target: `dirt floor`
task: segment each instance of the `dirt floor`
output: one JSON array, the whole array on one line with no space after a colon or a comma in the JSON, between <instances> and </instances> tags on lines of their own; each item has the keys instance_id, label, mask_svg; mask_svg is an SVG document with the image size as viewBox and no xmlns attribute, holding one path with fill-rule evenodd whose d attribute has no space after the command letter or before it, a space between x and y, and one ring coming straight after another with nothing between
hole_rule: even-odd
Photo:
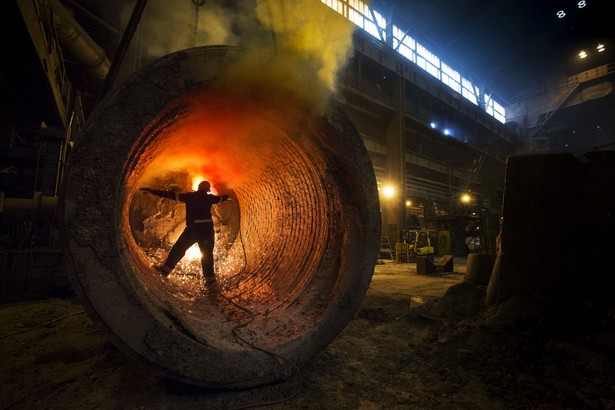
<instances>
[{"instance_id":1,"label":"dirt floor","mask_svg":"<svg viewBox=\"0 0 615 410\"><path fill-rule=\"evenodd\" d=\"M535 302L527 298L514 298L495 308L484 308L484 288L464 282L465 260L456 258L455 272L430 276L416 275L416 264L388 262L377 266L370 288L355 317L334 341L288 381L243 391L217 391L189 386L161 377L149 368L135 362L113 347L73 297L64 297L17 301L0 304L0 409L237 409L258 408L283 409L615 409L615 309L612 304L589 301L559 303Z\"/></svg>"}]
</instances>

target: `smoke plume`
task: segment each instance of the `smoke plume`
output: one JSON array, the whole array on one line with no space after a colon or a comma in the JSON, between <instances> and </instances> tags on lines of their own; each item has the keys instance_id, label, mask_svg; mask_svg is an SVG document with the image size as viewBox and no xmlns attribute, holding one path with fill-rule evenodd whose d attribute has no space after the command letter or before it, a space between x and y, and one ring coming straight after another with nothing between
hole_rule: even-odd
<instances>
[{"instance_id":1,"label":"smoke plume","mask_svg":"<svg viewBox=\"0 0 615 410\"><path fill-rule=\"evenodd\" d=\"M208 179L216 186L225 180L228 187L236 186L259 174L276 155L274 151L282 137L272 137L286 127L283 123L302 113L323 114L329 98L336 93L336 78L351 55L354 24L317 0L294 0L207 1L198 10L198 33L194 37L195 7L191 1L173 2L165 0L150 0L141 19L139 37L142 50L151 59L176 51L198 45L229 45L238 46L245 50L241 58L226 70L218 85L222 89L233 90L235 101L243 101L241 107L222 93L215 98L211 95L191 99L185 119L165 135L169 142L143 177L143 182L148 183L166 173L182 170L193 176L198 175ZM260 101L286 107L285 115L268 124L279 124L274 129L262 122L262 118L275 116L262 107ZM250 146L258 146L259 158L246 155ZM266 146L271 146L271 155L263 155Z\"/></svg>"},{"instance_id":2,"label":"smoke plume","mask_svg":"<svg viewBox=\"0 0 615 410\"><path fill-rule=\"evenodd\" d=\"M321 109L326 101L336 90L337 76L352 54L352 33L355 27L351 22L317 0L256 0L237 2L206 0L204 5L197 8L191 1L171 2L167 0L149 0L141 19L134 46L138 50L133 53L151 60L173 52L195 46L214 45L229 45L240 46L246 50L246 56L229 72L227 81L247 87L254 86L268 90L274 88L293 93L309 102L316 109ZM126 8L122 19L127 22L133 9ZM195 21L197 29L195 37Z\"/></svg>"}]
</instances>

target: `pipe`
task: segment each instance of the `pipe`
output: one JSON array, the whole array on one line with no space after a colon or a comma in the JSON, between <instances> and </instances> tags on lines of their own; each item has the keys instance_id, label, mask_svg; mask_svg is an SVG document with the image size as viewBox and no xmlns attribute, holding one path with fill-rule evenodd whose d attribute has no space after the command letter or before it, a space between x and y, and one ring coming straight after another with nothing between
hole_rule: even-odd
<instances>
[{"instance_id":1,"label":"pipe","mask_svg":"<svg viewBox=\"0 0 615 410\"><path fill-rule=\"evenodd\" d=\"M97 80L104 80L110 68L110 62L107 57L104 50L99 46L79 24L73 17L69 11L57 0L52 0L53 14L59 40L63 45L67 47L79 62L86 67L89 73Z\"/></svg>"},{"instance_id":2,"label":"pipe","mask_svg":"<svg viewBox=\"0 0 615 410\"><path fill-rule=\"evenodd\" d=\"M55 215L57 203L57 197L44 196L41 191L34 192L32 199L22 198L5 198L4 192L0 191L0 214L4 220L30 221L36 223L40 220L48 221L52 219Z\"/></svg>"},{"instance_id":3,"label":"pipe","mask_svg":"<svg viewBox=\"0 0 615 410\"><path fill-rule=\"evenodd\" d=\"M377 258L380 239L379 199L373 167L359 134L338 105L332 100L323 115L309 110L302 100L277 89L240 86L221 80L244 52L230 46L192 48L165 56L137 72L118 88L111 91L89 118L67 164L60 202L60 226L71 280L86 309L121 349L160 370L163 374L188 383L216 388L247 388L288 378L297 366L304 365L338 335L354 315L369 286ZM233 200L215 206L216 238L214 256L217 279L223 290L217 295L202 292L199 269L181 269L164 279L152 267L168 249L167 233L182 220L180 207L166 200L155 200L137 190L141 186L190 188L192 176L206 177L220 193L228 193Z\"/></svg>"}]
</instances>

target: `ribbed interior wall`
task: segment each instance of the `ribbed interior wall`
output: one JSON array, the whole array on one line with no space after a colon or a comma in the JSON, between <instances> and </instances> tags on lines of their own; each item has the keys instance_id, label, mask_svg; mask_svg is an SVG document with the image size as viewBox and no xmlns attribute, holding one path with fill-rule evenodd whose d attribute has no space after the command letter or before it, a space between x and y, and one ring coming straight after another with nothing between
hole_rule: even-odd
<instances>
[{"instance_id":1,"label":"ribbed interior wall","mask_svg":"<svg viewBox=\"0 0 615 410\"><path fill-rule=\"evenodd\" d=\"M289 138L280 138L275 141L276 158L272 160L267 155L268 149L264 150L263 156L256 150L251 154L258 160L270 162L260 175L255 175L251 181L234 188L241 211L242 238L237 237L237 246L245 248L247 263L243 271L239 265L232 270L240 271L241 277L236 290L230 289L231 294L256 302L266 302L269 309L278 302L293 300L302 292L313 277L325 252L339 252L340 243L333 243L331 235L338 229L339 219L332 217L339 214L339 205L335 200L335 195L328 196L323 183L324 171L322 163L317 163L316 151L302 150ZM236 262L241 265L243 261L238 257Z\"/></svg>"},{"instance_id":2,"label":"ribbed interior wall","mask_svg":"<svg viewBox=\"0 0 615 410\"><path fill-rule=\"evenodd\" d=\"M333 141L335 133L322 118L307 116L289 101L283 106L251 101L218 89L204 88L181 98L170 105L136 143L125 183L135 193L128 197L124 209L129 209L138 186L149 186L151 180L167 180L166 173L176 169L177 162L190 156L215 178L212 182L233 199L235 204L226 202L217 206L215 261L216 275L226 300L221 310L226 317L216 329L221 332L211 340L212 329L203 327L203 318L211 317L210 302L195 283L198 279L178 281L173 274L166 280L158 275L132 238L126 238L136 250L132 252L135 266L143 266L134 271L156 306L164 306L187 331L208 344L227 340L237 320L249 317L257 338L266 334L269 342L278 343L279 339L271 336L292 336L316 323L327 308L336 302L335 283L346 279L338 272L343 243L342 236L344 222L339 181L330 178L327 172L336 171L334 152L322 142ZM123 232L129 236L130 229L125 225Z\"/></svg>"},{"instance_id":3,"label":"ribbed interior wall","mask_svg":"<svg viewBox=\"0 0 615 410\"><path fill-rule=\"evenodd\" d=\"M60 218L70 277L87 310L117 346L176 379L209 387L246 388L285 379L337 336L354 315L369 285L378 253L380 222L378 193L373 168L358 133L335 100L319 108L277 84L231 83L218 80L244 53L238 49L222 46L189 49L166 56L137 72L122 85L105 97L92 113L71 154L61 197ZM210 180L214 193L230 195L231 200L214 206L215 243L214 262L220 293L204 293L199 263L177 269L168 277L162 277L152 265L162 262L183 227L184 218L177 202L144 193L139 187L192 191L193 177Z\"/></svg>"}]
</instances>

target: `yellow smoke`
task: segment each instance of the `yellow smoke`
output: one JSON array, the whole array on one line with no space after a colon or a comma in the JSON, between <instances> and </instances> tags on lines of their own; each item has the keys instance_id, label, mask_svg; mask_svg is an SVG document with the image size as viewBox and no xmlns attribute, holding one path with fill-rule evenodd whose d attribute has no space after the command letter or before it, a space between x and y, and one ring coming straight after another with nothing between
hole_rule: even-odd
<instances>
[{"instance_id":1,"label":"yellow smoke","mask_svg":"<svg viewBox=\"0 0 615 410\"><path fill-rule=\"evenodd\" d=\"M234 13L210 0L198 8L198 19L196 19L196 7L191 0L178 1L158 0L150 0L145 7L136 32L131 41L131 49L133 58L139 60L143 58L150 59L158 58L170 53L195 46L204 45L238 45L240 40L230 28L237 17ZM120 17L123 24L127 24L133 11L134 6L133 2L126 2ZM197 31L195 36L195 19Z\"/></svg>"},{"instance_id":2,"label":"yellow smoke","mask_svg":"<svg viewBox=\"0 0 615 410\"><path fill-rule=\"evenodd\" d=\"M260 174L267 162L276 159L275 149L283 138L277 134L286 132L294 124L306 124L298 116L324 113L326 101L336 92L337 77L351 55L354 24L317 0L260 0L236 2L231 6L224 8L209 0L199 10L199 45L227 44L241 46L245 51L242 57L224 71L217 90L209 91L188 101L186 118L160 135L160 139L166 141L157 149L155 158L140 179L145 185L153 183L155 178L167 173L186 172L193 177L198 175L210 181L215 189L224 180L228 188L239 186ZM160 55L189 47L195 10L189 0L180 3L158 0L151 0L146 9L161 7L143 16L147 30L161 37L156 50ZM284 107L283 113L269 108ZM249 155L254 150L260 157ZM190 183L181 189L190 189Z\"/></svg>"},{"instance_id":3,"label":"yellow smoke","mask_svg":"<svg viewBox=\"0 0 615 410\"><path fill-rule=\"evenodd\" d=\"M327 99L336 91L337 76L352 54L352 32L356 28L353 23L317 0L256 0L222 4L209 0L199 7L196 42L194 37L195 7L191 1L173 2L166 0L150 0L143 14L133 46L141 48L137 55L145 54L150 58L157 58L176 51L194 46L213 45L227 45L240 46L246 50L245 58L241 59L228 73L226 80L235 87L239 84L269 93L274 88L281 93L290 92L317 108L322 108ZM127 22L132 8L125 8L122 19Z\"/></svg>"},{"instance_id":4,"label":"yellow smoke","mask_svg":"<svg viewBox=\"0 0 615 410\"><path fill-rule=\"evenodd\" d=\"M317 102L335 91L337 76L340 70L346 63L352 52L352 33L355 27L351 22L320 3L299 1L293 3L282 0L258 0L256 10L259 20L274 32L276 40L276 53L281 61L271 60L272 71L279 76L276 80L292 79L296 82L295 89L298 95L310 95L316 86Z\"/></svg>"}]
</instances>

